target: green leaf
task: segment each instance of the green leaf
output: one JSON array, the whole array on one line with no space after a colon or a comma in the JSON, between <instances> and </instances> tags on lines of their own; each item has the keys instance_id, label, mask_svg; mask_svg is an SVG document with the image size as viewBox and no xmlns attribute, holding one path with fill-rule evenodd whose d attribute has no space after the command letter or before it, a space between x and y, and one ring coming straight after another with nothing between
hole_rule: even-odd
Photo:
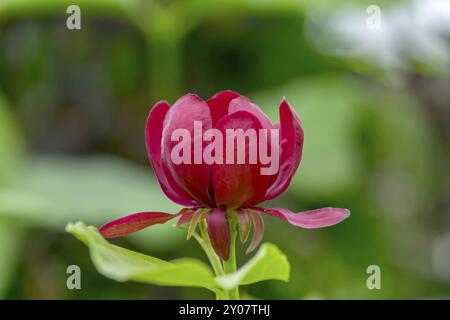
<instances>
[{"instance_id":1,"label":"green leaf","mask_svg":"<svg viewBox=\"0 0 450 320\"><path fill-rule=\"evenodd\" d=\"M121 282L130 280L140 282L168 286L178 286L201 287L206 288L214 292L219 292L220 290L216 284L213 274L209 267L202 262L194 259L181 259L170 262L159 259L122 248L111 244L104 239L95 227L91 226L86 226L82 221L74 224L70 223L66 228L66 230L88 246L92 260L97 270L102 274L107 277Z\"/></svg>"},{"instance_id":2,"label":"green leaf","mask_svg":"<svg viewBox=\"0 0 450 320\"><path fill-rule=\"evenodd\" d=\"M234 288L241 285L246 285L266 280L275 280L288 281L289 277L290 265L285 255L281 252L277 246L269 243L264 243L253 257L251 260L250 260L235 273L217 277L216 280L221 287L227 290Z\"/></svg>"}]
</instances>

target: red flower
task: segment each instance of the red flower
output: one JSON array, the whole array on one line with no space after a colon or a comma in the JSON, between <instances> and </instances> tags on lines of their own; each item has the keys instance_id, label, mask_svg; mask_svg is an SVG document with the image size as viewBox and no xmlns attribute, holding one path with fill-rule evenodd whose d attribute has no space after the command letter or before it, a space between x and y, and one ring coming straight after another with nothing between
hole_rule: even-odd
<instances>
[{"instance_id":1,"label":"red flower","mask_svg":"<svg viewBox=\"0 0 450 320\"><path fill-rule=\"evenodd\" d=\"M304 133L301 122L298 116L284 98L279 107L280 123L273 124L257 105L250 102L248 98L231 91L222 91L205 102L195 94L188 94L182 97L171 107L166 101L159 102L151 109L145 131L148 156L164 194L173 201L185 207L177 215L160 212L140 212L108 223L100 229L102 236L109 238L122 236L171 219L180 216L179 225L189 221L197 214L205 215L212 244L217 254L224 260L228 260L230 247L230 234L226 208L235 209L239 215L240 234L241 240L245 241L253 225L253 236L248 251L252 251L258 245L262 238L264 226L261 213L270 214L301 228L317 228L331 226L349 217L349 210L338 208L325 208L296 213L280 208L264 208L256 206L261 202L275 198L286 190L299 165L302 155ZM184 154L188 150L204 151L213 139L203 139L196 130L206 132L212 128L226 136L228 129L259 130L266 129L269 137L263 141L259 135L256 143L247 143L244 150L246 162L242 163L228 162L223 155L213 154L222 160L214 163L204 161L202 152L199 157ZM275 174L262 174L261 170L264 166L261 161L254 163L249 162L251 152L255 152L263 147L279 160L279 167ZM184 129L183 133L194 137L183 152L182 157L191 161L179 163L173 160L173 153L179 145L172 134L178 129ZM239 153L239 146L235 136L231 152ZM271 139L273 132L279 132L279 141Z\"/></svg>"}]
</instances>

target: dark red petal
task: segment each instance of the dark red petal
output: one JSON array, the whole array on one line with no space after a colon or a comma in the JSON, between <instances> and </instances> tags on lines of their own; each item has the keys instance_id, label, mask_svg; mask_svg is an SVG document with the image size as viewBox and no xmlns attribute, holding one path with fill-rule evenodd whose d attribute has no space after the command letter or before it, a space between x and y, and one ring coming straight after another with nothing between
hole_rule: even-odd
<instances>
[{"instance_id":1,"label":"dark red petal","mask_svg":"<svg viewBox=\"0 0 450 320\"><path fill-rule=\"evenodd\" d=\"M279 130L279 125L272 124L270 120L267 116L259 107L259 106L253 103L246 97L242 96L234 99L230 102L229 109L229 114L239 111L246 111L251 113L257 117L262 126L262 128L267 130L266 151L268 155L272 153L271 140L272 133L271 130L274 129ZM268 187L272 185L276 180L278 175L278 170L276 174L264 176L266 181L265 185ZM257 199L258 202L251 201L245 204L248 206L252 206L262 201L262 199ZM279 146L275 146L277 147L273 149L280 153Z\"/></svg>"},{"instance_id":2,"label":"dark red petal","mask_svg":"<svg viewBox=\"0 0 450 320\"><path fill-rule=\"evenodd\" d=\"M347 209L326 207L328 208L324 208L294 213L287 209L281 208L254 208L279 218L287 221L291 224L300 227L309 229L326 227L334 225L344 220L350 216L350 211Z\"/></svg>"},{"instance_id":3,"label":"dark red petal","mask_svg":"<svg viewBox=\"0 0 450 320\"><path fill-rule=\"evenodd\" d=\"M272 124L270 120L264 112L257 105L252 103L247 97L241 96L234 99L230 102L228 112L230 114L237 111L246 111L251 113L257 117L261 124L263 128L268 129L272 129Z\"/></svg>"},{"instance_id":4,"label":"dark red petal","mask_svg":"<svg viewBox=\"0 0 450 320\"><path fill-rule=\"evenodd\" d=\"M210 109L212 122L212 126L215 127L217 123L220 119L228 114L228 109L230 101L240 96L239 94L230 90L225 90L218 93L209 99L207 103Z\"/></svg>"},{"instance_id":5,"label":"dark red petal","mask_svg":"<svg viewBox=\"0 0 450 320\"><path fill-rule=\"evenodd\" d=\"M199 136L194 137L194 121L200 121L202 126L203 133L211 127L211 117L209 109L206 103L196 95L192 94L187 94L179 99L169 110L165 118L162 136L162 158L177 183L196 200L200 203L209 207L214 206L214 202L210 197L209 193L210 175L210 166L204 163L198 164L194 164L194 140L203 138ZM185 129L190 132L191 140L191 164L184 163L176 164L171 160L171 150L179 143L175 141L171 141L171 136L175 129Z\"/></svg>"},{"instance_id":6,"label":"dark red petal","mask_svg":"<svg viewBox=\"0 0 450 320\"><path fill-rule=\"evenodd\" d=\"M179 226L188 222L191 220L193 215L198 208L184 208L180 211L179 215L181 215L181 216L176 225Z\"/></svg>"},{"instance_id":7,"label":"dark red petal","mask_svg":"<svg viewBox=\"0 0 450 320\"><path fill-rule=\"evenodd\" d=\"M213 208L206 216L208 228L208 233L211 240L212 245L215 251L220 258L225 261L229 259L230 247L230 235L228 221L225 209L221 208Z\"/></svg>"},{"instance_id":8,"label":"dark red petal","mask_svg":"<svg viewBox=\"0 0 450 320\"><path fill-rule=\"evenodd\" d=\"M158 224L162 224L171 219L179 215L177 214L169 214L161 212L141 212L139 213L132 214L110 222L106 224L99 230L103 237L108 238L120 237L126 235L133 233L148 227L152 225Z\"/></svg>"},{"instance_id":9,"label":"dark red petal","mask_svg":"<svg viewBox=\"0 0 450 320\"><path fill-rule=\"evenodd\" d=\"M280 147L281 151L280 158L280 167L277 178L267 191L265 196L265 200L271 200L286 190L301 161L303 146L304 135L301 122L298 116L288 103L286 99L283 99L280 105L279 111L280 115Z\"/></svg>"},{"instance_id":10,"label":"dark red petal","mask_svg":"<svg viewBox=\"0 0 450 320\"><path fill-rule=\"evenodd\" d=\"M244 203L253 205L263 201L269 182L270 176L261 175L261 165L259 162L255 164L249 164L248 157L250 153L258 153L258 143L251 144L246 141L246 160L244 164L237 164L236 158L237 150L237 139L235 138L234 148L235 158L234 164L226 164L226 147L223 153L223 164L212 164L212 176L215 199L218 206L223 205L232 208L240 208ZM241 129L245 131L250 128L257 132L261 129L261 125L258 119L253 114L246 111L237 111L221 119L217 125L217 129L221 131L223 135L223 140L226 141L226 129Z\"/></svg>"},{"instance_id":11,"label":"dark red petal","mask_svg":"<svg viewBox=\"0 0 450 320\"><path fill-rule=\"evenodd\" d=\"M259 213L253 210L249 209L248 208L248 212L252 221L253 226L253 230L252 239L250 244L246 251L246 254L250 253L258 247L258 246L262 240L264 233L264 221Z\"/></svg>"},{"instance_id":12,"label":"dark red petal","mask_svg":"<svg viewBox=\"0 0 450 320\"><path fill-rule=\"evenodd\" d=\"M159 101L150 111L147 121L145 131L146 143L148 156L156 175L158 181L163 191L169 199L181 205L186 205L188 206L197 204L188 193L178 186L170 175L166 175L163 168L164 164L161 161L161 142L164 119L170 107L168 103L164 101Z\"/></svg>"}]
</instances>

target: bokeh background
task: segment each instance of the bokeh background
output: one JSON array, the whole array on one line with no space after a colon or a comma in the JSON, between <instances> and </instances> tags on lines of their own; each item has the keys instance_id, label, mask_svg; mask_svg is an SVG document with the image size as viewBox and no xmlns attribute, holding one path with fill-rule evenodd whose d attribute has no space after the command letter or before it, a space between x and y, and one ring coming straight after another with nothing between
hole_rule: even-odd
<instances>
[{"instance_id":1,"label":"bokeh background","mask_svg":"<svg viewBox=\"0 0 450 320\"><path fill-rule=\"evenodd\" d=\"M204 289L169 288L133 283L117 283L96 273L85 246L63 230L67 222L82 220L97 227L111 219L142 210L176 212L179 207L163 197L146 157L143 131L149 108L161 97L171 102L188 91L206 98L223 89L233 89L254 99L274 121L278 119L278 104L285 95L303 119L305 131L304 159L286 194L271 203L297 211L327 206L348 207L352 212L351 218L335 227L318 230L301 230L267 216L264 241L274 242L286 253L292 266L290 283L271 281L242 288L243 297L261 299L361 299L450 298L450 2L445 0L386 1L246 0L77 0L0 0L0 299L208 299L214 297ZM113 243L168 260L184 257L206 258L193 240L186 242L184 232L168 225L153 227ZM80 265L82 273L82 290L66 289L67 265ZM81 9L81 30L66 29L67 5L76 3ZM378 265L381 269L382 290L367 290L367 266ZM367 20L373 13L373 4L381 9L381 29L367 27ZM238 260L241 265L247 258L240 246Z\"/></svg>"}]
</instances>

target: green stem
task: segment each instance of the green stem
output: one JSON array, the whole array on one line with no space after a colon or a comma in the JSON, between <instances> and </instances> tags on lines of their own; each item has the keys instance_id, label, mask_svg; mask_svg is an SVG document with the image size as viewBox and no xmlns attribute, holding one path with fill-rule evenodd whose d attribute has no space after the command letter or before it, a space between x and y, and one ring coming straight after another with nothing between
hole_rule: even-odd
<instances>
[{"instance_id":1,"label":"green stem","mask_svg":"<svg viewBox=\"0 0 450 320\"><path fill-rule=\"evenodd\" d=\"M156 32L147 34L148 66L150 91L151 99L156 101L162 99L169 101L176 100L182 92L182 77L181 40L177 36L170 33L166 34L162 29L161 34Z\"/></svg>"},{"instance_id":2,"label":"green stem","mask_svg":"<svg viewBox=\"0 0 450 320\"><path fill-rule=\"evenodd\" d=\"M234 273L237 271L236 252L236 243L238 220L237 214L230 209L228 213L230 233L230 255L228 261L222 261L215 252L212 246L207 230L207 223L205 219L199 222L200 235L196 233L192 234L202 248L207 256L216 276L221 276L221 275ZM216 298L219 299L227 299L238 300L240 299L239 288L237 287L232 289L217 293Z\"/></svg>"},{"instance_id":3,"label":"green stem","mask_svg":"<svg viewBox=\"0 0 450 320\"><path fill-rule=\"evenodd\" d=\"M230 255L228 260L223 262L224 266L224 270L226 274L233 273L237 272L236 251L236 245L237 227L238 223L237 218L237 214L231 209L229 209L228 213L230 233ZM232 289L228 290L228 295L230 299L235 300L240 300L239 292L239 288L237 287Z\"/></svg>"},{"instance_id":4,"label":"green stem","mask_svg":"<svg viewBox=\"0 0 450 320\"><path fill-rule=\"evenodd\" d=\"M216 275L217 276L224 275L224 272L220 259L215 252L211 244L209 236L207 232L207 227L206 222L207 221L203 220L199 223L199 227L201 236L200 241L198 238L197 240L202 247L205 252Z\"/></svg>"},{"instance_id":5,"label":"green stem","mask_svg":"<svg viewBox=\"0 0 450 320\"><path fill-rule=\"evenodd\" d=\"M139 22L141 25L146 41L148 62L149 84L150 93L152 100L159 100L163 99L169 101L176 100L182 92L183 83L182 78L182 46L183 38L182 29L176 13L174 11L152 3L146 10L152 11L150 15L144 16L138 15Z\"/></svg>"},{"instance_id":6,"label":"green stem","mask_svg":"<svg viewBox=\"0 0 450 320\"><path fill-rule=\"evenodd\" d=\"M222 266L222 262L215 252L212 246L209 236L207 232L207 227L206 220L203 219L199 224L200 234L194 233L193 236L197 241L204 251L213 269L216 276L224 275L225 274ZM222 291L217 293L216 294L216 300L228 300L229 296L227 291Z\"/></svg>"}]
</instances>

